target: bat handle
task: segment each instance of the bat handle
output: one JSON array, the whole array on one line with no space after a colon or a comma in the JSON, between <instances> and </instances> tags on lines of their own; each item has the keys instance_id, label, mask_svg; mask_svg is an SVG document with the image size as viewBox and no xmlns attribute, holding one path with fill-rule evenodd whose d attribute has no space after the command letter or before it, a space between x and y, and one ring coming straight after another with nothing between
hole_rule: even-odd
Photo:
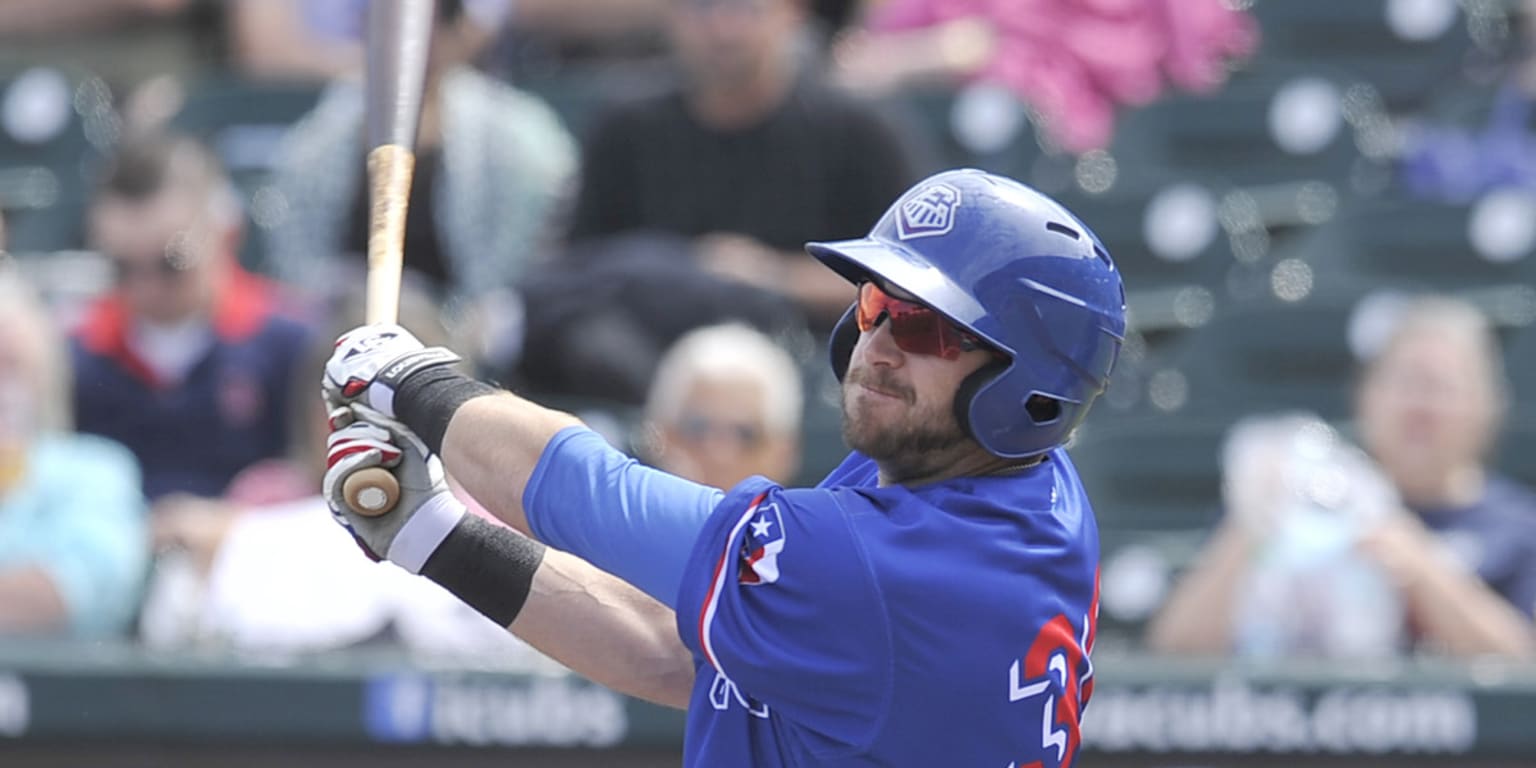
<instances>
[{"instance_id":1,"label":"bat handle","mask_svg":"<svg viewBox=\"0 0 1536 768\"><path fill-rule=\"evenodd\" d=\"M344 499L351 510L360 515L368 517L382 516L392 510L398 501L400 493L399 483L392 473L381 467L369 467L352 472L346 477L342 487Z\"/></svg>"}]
</instances>

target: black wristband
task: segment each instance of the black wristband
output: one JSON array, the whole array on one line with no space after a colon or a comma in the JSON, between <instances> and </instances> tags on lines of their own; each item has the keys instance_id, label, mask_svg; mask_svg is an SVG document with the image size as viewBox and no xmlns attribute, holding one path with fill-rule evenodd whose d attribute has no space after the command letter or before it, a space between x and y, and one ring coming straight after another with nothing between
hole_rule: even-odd
<instances>
[{"instance_id":1,"label":"black wristband","mask_svg":"<svg viewBox=\"0 0 1536 768\"><path fill-rule=\"evenodd\" d=\"M431 452L440 455L445 434L454 413L465 402L476 397L497 392L495 388L459 373L444 364L420 370L402 381L394 392L393 409L397 418L421 438Z\"/></svg>"},{"instance_id":2,"label":"black wristband","mask_svg":"<svg viewBox=\"0 0 1536 768\"><path fill-rule=\"evenodd\" d=\"M534 575L542 562L546 549L544 544L470 514L464 516L422 566L420 573L445 588L465 603L501 626L509 626L523 607L529 593Z\"/></svg>"}]
</instances>

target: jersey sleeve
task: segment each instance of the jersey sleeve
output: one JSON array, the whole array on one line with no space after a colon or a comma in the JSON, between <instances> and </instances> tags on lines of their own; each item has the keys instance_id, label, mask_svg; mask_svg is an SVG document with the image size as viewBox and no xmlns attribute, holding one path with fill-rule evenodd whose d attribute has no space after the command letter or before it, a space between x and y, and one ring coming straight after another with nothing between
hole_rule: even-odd
<instances>
[{"instance_id":1,"label":"jersey sleeve","mask_svg":"<svg viewBox=\"0 0 1536 768\"><path fill-rule=\"evenodd\" d=\"M817 736L822 758L860 751L874 739L890 703L893 657L890 625L867 554L844 505L859 500L849 492L815 489L785 491L760 478L734 488L717 507L699 535L683 577L677 609L680 637L716 675L711 698L717 709L740 705L761 716L777 715Z\"/></svg>"},{"instance_id":2,"label":"jersey sleeve","mask_svg":"<svg viewBox=\"0 0 1536 768\"><path fill-rule=\"evenodd\" d=\"M697 484L646 466L614 449L599 434L582 427L569 427L551 439L524 490L523 506L530 528L538 540L578 556L637 587L664 604L674 608L679 583L696 535L722 496L721 490Z\"/></svg>"}]
</instances>

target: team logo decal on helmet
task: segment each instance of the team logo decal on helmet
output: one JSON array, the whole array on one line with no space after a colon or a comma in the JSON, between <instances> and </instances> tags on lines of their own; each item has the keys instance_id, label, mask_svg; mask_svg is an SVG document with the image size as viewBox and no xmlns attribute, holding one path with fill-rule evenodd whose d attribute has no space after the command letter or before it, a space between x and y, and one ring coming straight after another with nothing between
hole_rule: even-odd
<instances>
[{"instance_id":1,"label":"team logo decal on helmet","mask_svg":"<svg viewBox=\"0 0 1536 768\"><path fill-rule=\"evenodd\" d=\"M948 233L953 227L955 210L961 203L961 193L954 187L945 183L933 183L908 198L901 206L897 222L899 239L904 240L921 237L936 236Z\"/></svg>"}]
</instances>

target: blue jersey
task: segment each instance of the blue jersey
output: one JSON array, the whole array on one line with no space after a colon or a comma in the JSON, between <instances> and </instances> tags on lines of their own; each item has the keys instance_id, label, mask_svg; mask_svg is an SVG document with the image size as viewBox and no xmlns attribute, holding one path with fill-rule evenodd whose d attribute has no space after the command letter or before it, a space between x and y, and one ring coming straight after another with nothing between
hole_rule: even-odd
<instances>
[{"instance_id":1,"label":"blue jersey","mask_svg":"<svg viewBox=\"0 0 1536 768\"><path fill-rule=\"evenodd\" d=\"M1056 450L1045 461L1018 474L960 478L920 487L877 487L876 465L854 453L815 489L785 489L758 478L729 491L703 526L682 576L676 606L679 631L697 663L685 750L685 766L958 766L1054 768L1073 764L1078 750L1080 716L1092 690L1091 650L1096 622L1098 545L1095 522L1075 471L1064 451Z\"/></svg>"}]
</instances>

